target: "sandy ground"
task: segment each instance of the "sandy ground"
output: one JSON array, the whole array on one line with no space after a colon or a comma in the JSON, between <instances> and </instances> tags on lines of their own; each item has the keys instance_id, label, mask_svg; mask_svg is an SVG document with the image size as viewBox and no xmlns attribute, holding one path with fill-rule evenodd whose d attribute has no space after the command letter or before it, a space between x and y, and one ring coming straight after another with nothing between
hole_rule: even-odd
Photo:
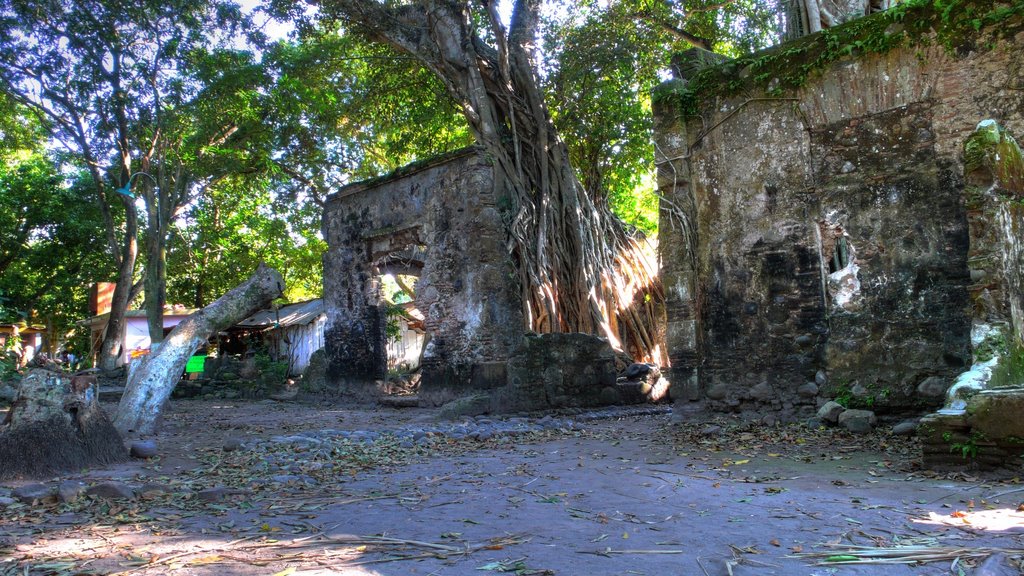
<instances>
[{"instance_id":1,"label":"sandy ground","mask_svg":"<svg viewBox=\"0 0 1024 576\"><path fill-rule=\"evenodd\" d=\"M432 423L431 411L236 401L176 401L158 437L161 457L54 479L50 483L72 479L91 484L111 480L152 489L131 500L110 501L88 497L64 503L50 501L0 509L0 574L278 575L295 574L412 575L556 574L561 575L673 575L1018 574L1024 534L1024 489L1013 470L984 475L919 470L915 441L888 436L885 430L862 437L795 427L751 426L727 419L699 423L684 415L631 416L588 422L583 431L552 431L483 441L442 439L410 449L386 439L364 447L340 445L320 454L289 446L268 448L254 440L323 429L382 430ZM920 564L842 564L864 547L873 552L902 545L895 555L927 551L936 561ZM225 453L224 444L241 439L249 448ZM813 552L832 557L829 563L803 556Z\"/></svg>"}]
</instances>

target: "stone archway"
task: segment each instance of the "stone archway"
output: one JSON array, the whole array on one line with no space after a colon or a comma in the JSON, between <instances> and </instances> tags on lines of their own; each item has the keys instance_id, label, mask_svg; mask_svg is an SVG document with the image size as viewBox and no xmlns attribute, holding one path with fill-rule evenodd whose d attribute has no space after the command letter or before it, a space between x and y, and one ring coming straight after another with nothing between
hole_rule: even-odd
<instances>
[{"instance_id":1,"label":"stone archway","mask_svg":"<svg viewBox=\"0 0 1024 576\"><path fill-rule=\"evenodd\" d=\"M422 357L421 399L437 404L472 389L495 387L505 384L504 364L521 337L523 324L519 294L505 249L504 217L494 188L492 167L477 149L471 148L404 169L391 176L348 186L328 198L323 227L329 248L324 257L324 297L328 318L325 341L329 364L328 375L342 390L361 388L383 378L387 370L385 330L387 320L381 299L380 277L388 272L417 272L415 304L424 316L424 327L430 338Z\"/></svg>"}]
</instances>

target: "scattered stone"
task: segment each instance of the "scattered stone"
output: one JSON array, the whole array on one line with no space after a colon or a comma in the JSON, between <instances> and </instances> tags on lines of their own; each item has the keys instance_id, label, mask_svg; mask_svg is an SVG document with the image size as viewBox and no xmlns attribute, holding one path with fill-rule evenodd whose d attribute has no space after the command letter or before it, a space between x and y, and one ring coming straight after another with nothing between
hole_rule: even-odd
<instances>
[{"instance_id":1,"label":"scattered stone","mask_svg":"<svg viewBox=\"0 0 1024 576\"><path fill-rule=\"evenodd\" d=\"M814 336L806 334L799 336L794 340L797 345L804 346L812 344L814 341Z\"/></svg>"},{"instance_id":2,"label":"scattered stone","mask_svg":"<svg viewBox=\"0 0 1024 576\"><path fill-rule=\"evenodd\" d=\"M700 433L701 436L713 436L717 435L722 432L722 427L717 425L708 425L701 430Z\"/></svg>"},{"instance_id":3,"label":"scattered stone","mask_svg":"<svg viewBox=\"0 0 1024 576\"><path fill-rule=\"evenodd\" d=\"M90 487L85 490L85 494L91 496L104 499L129 499L134 498L135 494L134 490L125 483L114 481L110 481L97 484Z\"/></svg>"},{"instance_id":4,"label":"scattered stone","mask_svg":"<svg viewBox=\"0 0 1024 576\"><path fill-rule=\"evenodd\" d=\"M279 475L275 475L271 477L271 482L282 484L316 484L315 480L308 476L291 474L281 474Z\"/></svg>"},{"instance_id":5,"label":"scattered stone","mask_svg":"<svg viewBox=\"0 0 1024 576\"><path fill-rule=\"evenodd\" d=\"M895 425L892 429L893 435L900 436L912 436L916 434L918 425L918 421L915 419L911 420L906 420Z\"/></svg>"},{"instance_id":6,"label":"scattered stone","mask_svg":"<svg viewBox=\"0 0 1024 576\"><path fill-rule=\"evenodd\" d=\"M456 399L441 406L438 415L438 419L456 419L465 416L473 416L482 414L488 412L491 406L491 397L487 394L475 394L468 396Z\"/></svg>"},{"instance_id":7,"label":"scattered stone","mask_svg":"<svg viewBox=\"0 0 1024 576\"><path fill-rule=\"evenodd\" d=\"M816 430L825 426L825 422L821 418L815 417L810 417L805 422L805 426L812 430Z\"/></svg>"},{"instance_id":8,"label":"scattered stone","mask_svg":"<svg viewBox=\"0 0 1024 576\"><path fill-rule=\"evenodd\" d=\"M836 424L839 420L840 416L846 409L840 404L834 401L829 401L820 408L817 413L817 418L829 424Z\"/></svg>"},{"instance_id":9,"label":"scattered stone","mask_svg":"<svg viewBox=\"0 0 1024 576\"><path fill-rule=\"evenodd\" d=\"M299 447L313 447L318 446L322 443L320 440L300 435L295 435L291 436L275 436L271 438L271 442L282 444L290 444Z\"/></svg>"},{"instance_id":10,"label":"scattered stone","mask_svg":"<svg viewBox=\"0 0 1024 576\"><path fill-rule=\"evenodd\" d=\"M749 393L752 399L764 402L770 400L776 396L774 391L768 382L763 382L756 385L750 389Z\"/></svg>"},{"instance_id":11,"label":"scattered stone","mask_svg":"<svg viewBox=\"0 0 1024 576\"><path fill-rule=\"evenodd\" d=\"M873 411L850 409L843 412L839 415L838 422L840 426L853 433L862 434L870 432L873 428L877 420Z\"/></svg>"},{"instance_id":12,"label":"scattered stone","mask_svg":"<svg viewBox=\"0 0 1024 576\"><path fill-rule=\"evenodd\" d=\"M52 486L44 484L31 484L15 488L12 492L12 497L23 503L32 505L42 501L56 497L57 493L56 489Z\"/></svg>"},{"instance_id":13,"label":"scattered stone","mask_svg":"<svg viewBox=\"0 0 1024 576\"><path fill-rule=\"evenodd\" d=\"M17 502L14 498L3 496L5 497L0 497L0 508L5 507L11 506Z\"/></svg>"},{"instance_id":14,"label":"scattered stone","mask_svg":"<svg viewBox=\"0 0 1024 576\"><path fill-rule=\"evenodd\" d=\"M58 497L61 502L73 502L82 496L86 488L85 484L79 481L69 480L59 483L57 490Z\"/></svg>"},{"instance_id":15,"label":"scattered stone","mask_svg":"<svg viewBox=\"0 0 1024 576\"><path fill-rule=\"evenodd\" d=\"M710 399L719 401L723 400L728 396L729 388L726 384L720 384L713 385L707 392L707 397Z\"/></svg>"},{"instance_id":16,"label":"scattered stone","mask_svg":"<svg viewBox=\"0 0 1024 576\"><path fill-rule=\"evenodd\" d=\"M163 494L172 493L172 488L164 484L156 483L145 483L139 490L140 495L145 496L153 496L159 494Z\"/></svg>"},{"instance_id":17,"label":"scattered stone","mask_svg":"<svg viewBox=\"0 0 1024 576\"><path fill-rule=\"evenodd\" d=\"M232 494L232 490L224 486L218 486L208 489L202 490L197 493L197 497L200 501L208 503L216 502L224 499Z\"/></svg>"},{"instance_id":18,"label":"scattered stone","mask_svg":"<svg viewBox=\"0 0 1024 576\"><path fill-rule=\"evenodd\" d=\"M812 398L817 396L819 392L819 386L814 382L807 382L797 388L797 394L802 397L808 398Z\"/></svg>"},{"instance_id":19,"label":"scattered stone","mask_svg":"<svg viewBox=\"0 0 1024 576\"><path fill-rule=\"evenodd\" d=\"M244 450L246 446L244 441L239 438L230 438L224 442L222 449L226 452L230 452Z\"/></svg>"},{"instance_id":20,"label":"scattered stone","mask_svg":"<svg viewBox=\"0 0 1024 576\"><path fill-rule=\"evenodd\" d=\"M135 458L144 459L152 458L158 456L158 450L156 442L153 440L138 440L132 442L130 448L130 455Z\"/></svg>"},{"instance_id":21,"label":"scattered stone","mask_svg":"<svg viewBox=\"0 0 1024 576\"><path fill-rule=\"evenodd\" d=\"M414 408L419 406L419 397L416 395L391 395L387 396L383 396L378 399L378 403L384 406L394 408Z\"/></svg>"},{"instance_id":22,"label":"scattered stone","mask_svg":"<svg viewBox=\"0 0 1024 576\"><path fill-rule=\"evenodd\" d=\"M815 375L815 382L820 388L825 386L828 382L827 374L822 370L818 370Z\"/></svg>"}]
</instances>

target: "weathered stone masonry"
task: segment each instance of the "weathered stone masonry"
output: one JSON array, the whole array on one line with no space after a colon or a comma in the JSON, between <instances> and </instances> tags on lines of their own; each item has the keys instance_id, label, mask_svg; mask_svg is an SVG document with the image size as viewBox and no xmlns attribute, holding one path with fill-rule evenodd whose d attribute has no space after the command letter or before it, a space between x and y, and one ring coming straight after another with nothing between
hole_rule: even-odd
<instances>
[{"instance_id":1,"label":"weathered stone masonry","mask_svg":"<svg viewBox=\"0 0 1024 576\"><path fill-rule=\"evenodd\" d=\"M668 341L675 387L685 386L690 399L706 399L712 408L763 413L765 408L793 416L808 414L822 398L847 394L878 409L937 407L953 377L971 364L970 331L974 302L986 274L968 262L973 238L984 235L970 225L964 199L963 143L980 121L991 118L1018 136L1024 133L1024 32L985 38L985 49L965 47L954 54L939 45L898 48L882 55L850 56L813 75L800 89L705 98L697 115L684 120L678 99L666 96L655 101L655 133L659 186L663 198L661 227L662 277L668 297ZM1020 240L998 232L1008 279L1020 278ZM1011 288L991 286L996 298L1020 299ZM999 225L1003 231L1020 230L1020 222ZM1008 302L993 309L1011 310L1021 305ZM686 83L687 71L673 83Z\"/></svg>"},{"instance_id":2,"label":"weathered stone masonry","mask_svg":"<svg viewBox=\"0 0 1024 576\"><path fill-rule=\"evenodd\" d=\"M322 225L329 248L324 257L324 290L328 321L326 340L330 376L344 388L360 386L386 375L385 319L380 296L380 276L389 272L419 276L415 286L417 308L423 313L429 339L422 361L421 394L441 401L470 388L486 388L505 384L504 362L521 337L522 323L518 294L505 250L502 218L494 192L492 168L480 152L472 148L407 168L386 178L349 185L329 198Z\"/></svg>"}]
</instances>

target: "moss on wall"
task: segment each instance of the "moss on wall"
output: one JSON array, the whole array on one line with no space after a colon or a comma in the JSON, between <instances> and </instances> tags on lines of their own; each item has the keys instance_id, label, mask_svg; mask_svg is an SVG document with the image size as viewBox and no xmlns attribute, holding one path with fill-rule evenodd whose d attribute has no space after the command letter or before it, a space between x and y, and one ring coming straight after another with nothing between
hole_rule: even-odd
<instances>
[{"instance_id":1,"label":"moss on wall","mask_svg":"<svg viewBox=\"0 0 1024 576\"><path fill-rule=\"evenodd\" d=\"M998 38L1014 35L1024 29L1024 1L1002 2L995 0L911 0L886 11L851 21L843 25L718 65L701 69L686 83L675 82L665 83L654 92L655 101L674 100L683 119L697 116L703 103L718 97L727 97L749 91L759 91L775 98L802 86L811 78L841 59L871 54L883 54L902 46L926 46L936 43L955 53L993 49Z\"/></svg>"}]
</instances>

